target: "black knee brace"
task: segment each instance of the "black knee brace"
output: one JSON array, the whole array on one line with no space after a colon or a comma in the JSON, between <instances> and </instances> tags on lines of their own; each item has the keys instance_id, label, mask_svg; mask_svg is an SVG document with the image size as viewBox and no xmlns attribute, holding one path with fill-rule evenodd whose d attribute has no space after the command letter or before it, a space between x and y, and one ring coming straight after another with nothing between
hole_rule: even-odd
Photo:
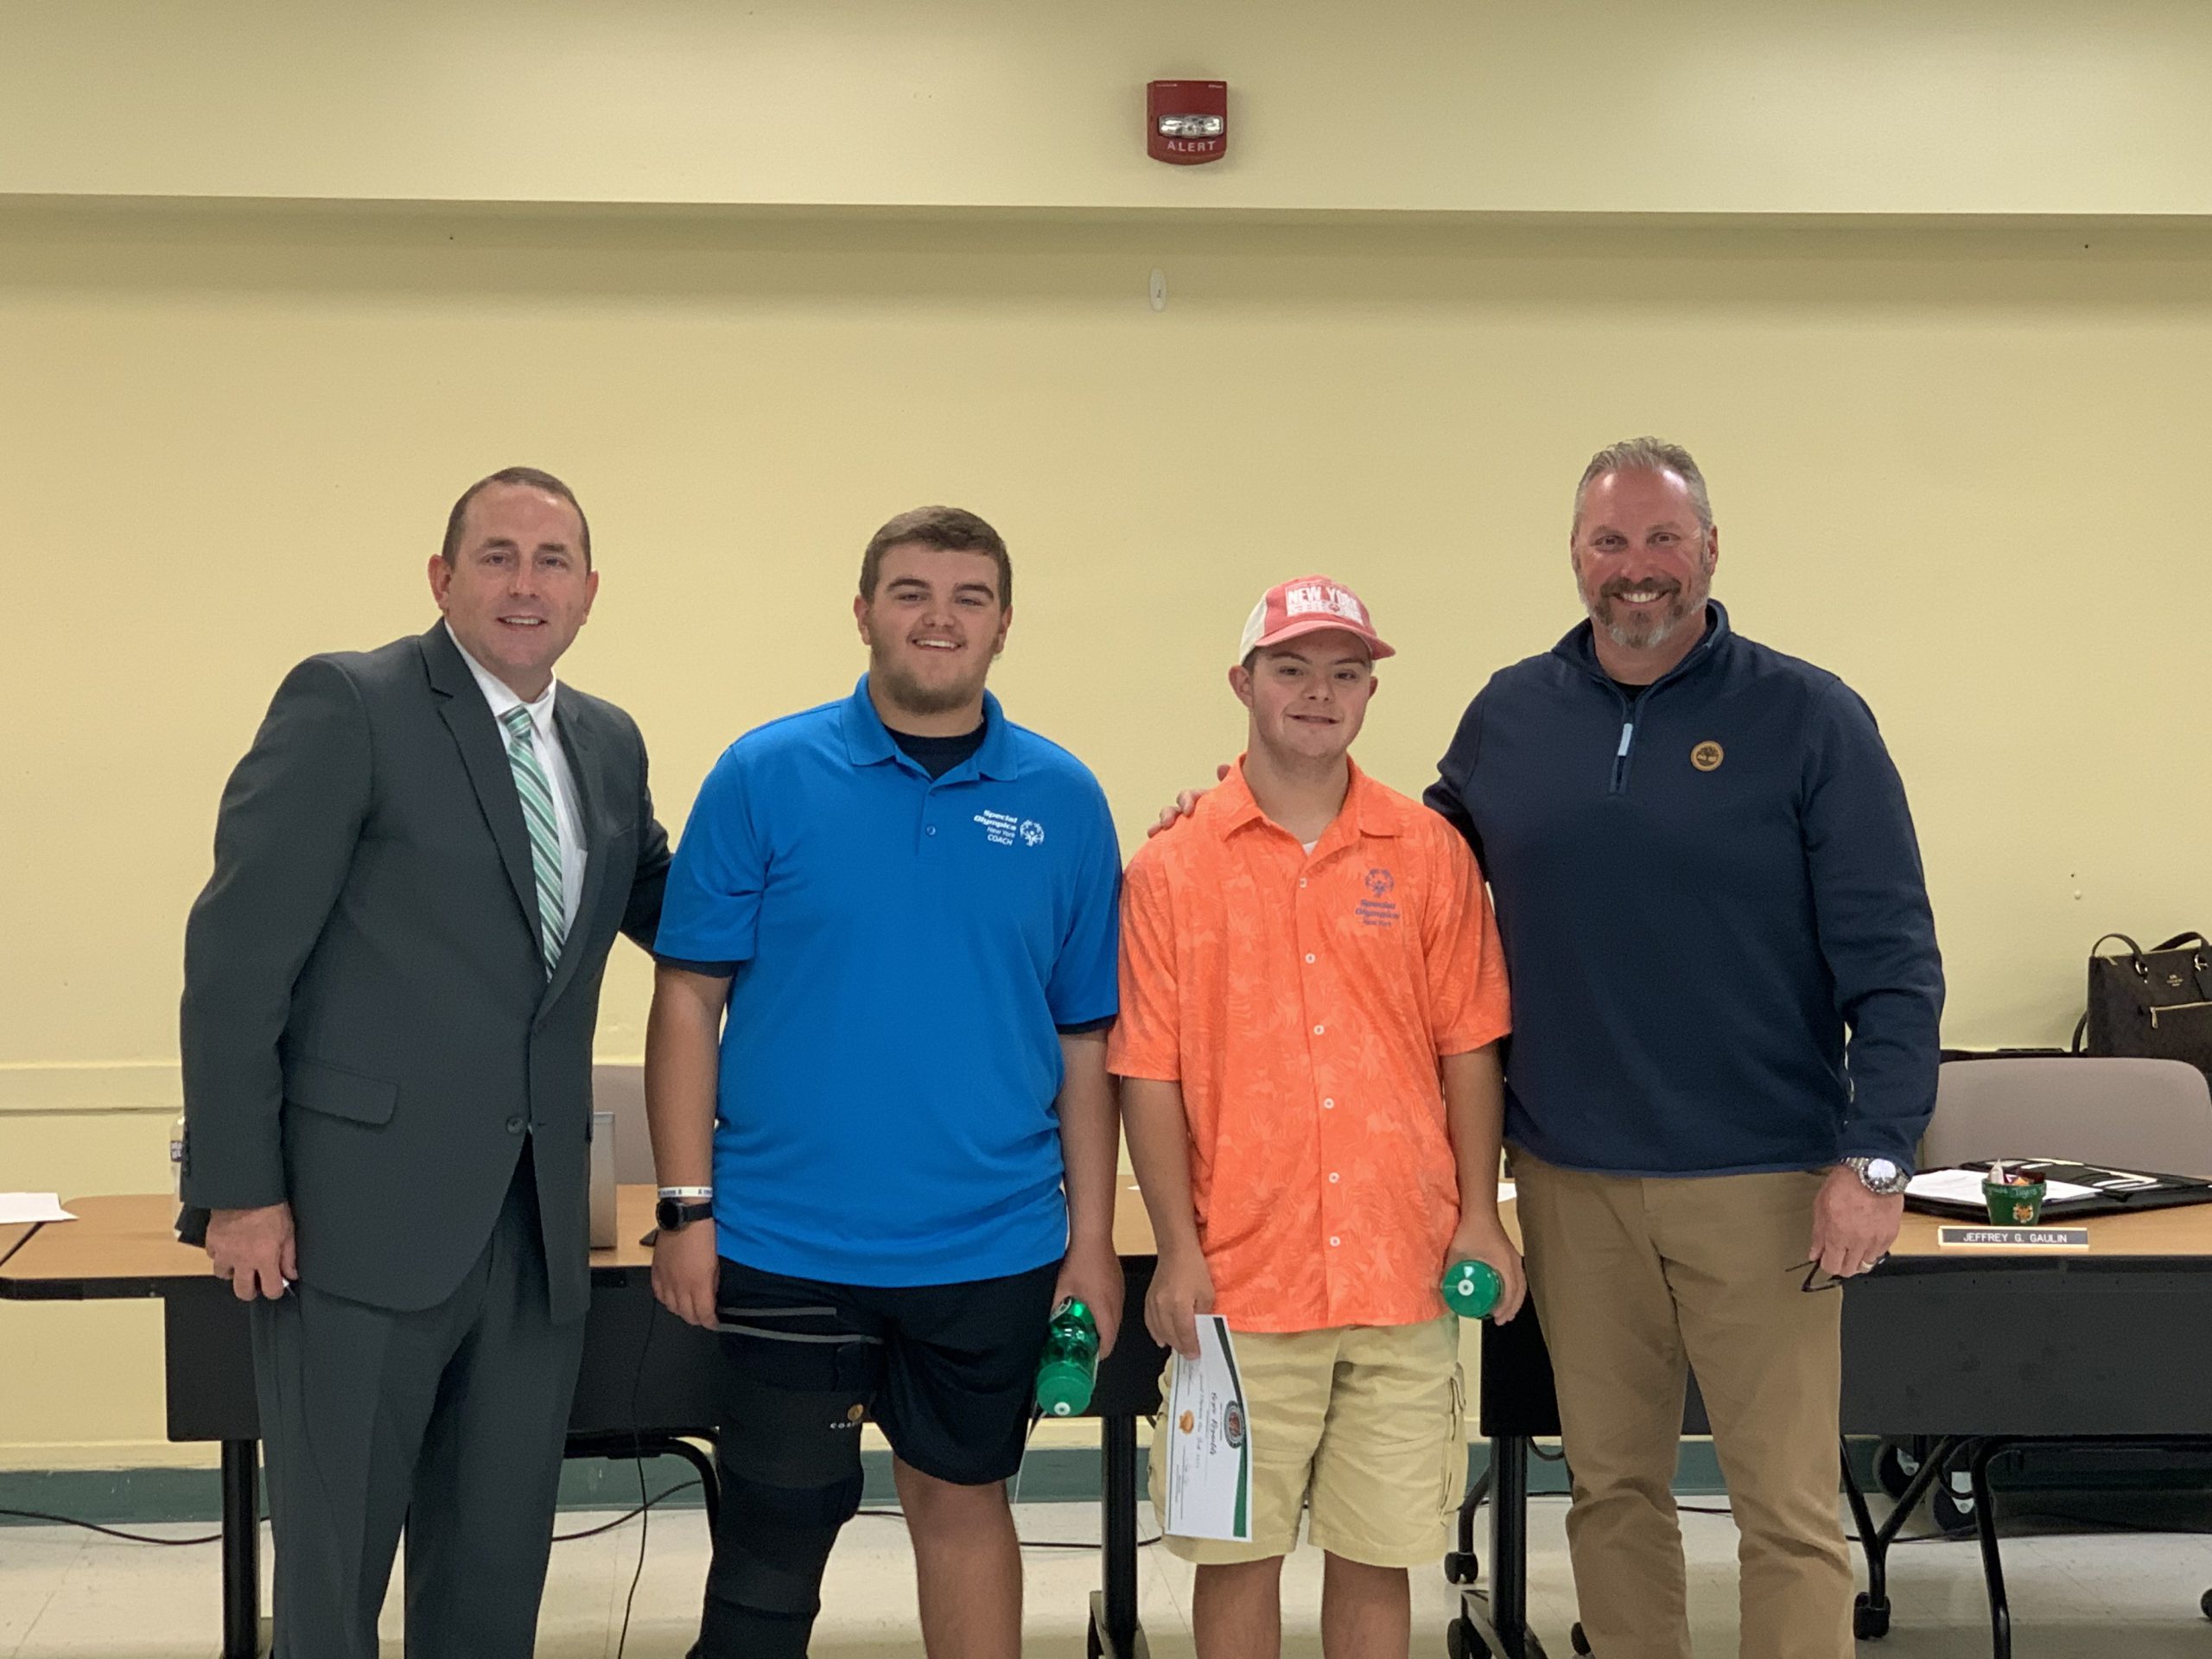
<instances>
[{"instance_id":1,"label":"black knee brace","mask_svg":"<svg viewBox=\"0 0 2212 1659\"><path fill-rule=\"evenodd\" d=\"M859 1450L863 1396L849 1391L791 1390L740 1380L735 1388L741 1409L725 1427L716 1452L721 1489L699 1644L693 1653L702 1659L804 1659L824 1569L840 1529L860 1508L863 1483Z\"/></svg>"}]
</instances>

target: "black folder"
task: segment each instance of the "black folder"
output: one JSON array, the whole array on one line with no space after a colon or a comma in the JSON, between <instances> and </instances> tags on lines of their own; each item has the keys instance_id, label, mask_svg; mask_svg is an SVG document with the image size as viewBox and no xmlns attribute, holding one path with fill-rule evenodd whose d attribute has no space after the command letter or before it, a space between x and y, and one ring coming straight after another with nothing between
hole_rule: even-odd
<instances>
[{"instance_id":1,"label":"black folder","mask_svg":"<svg viewBox=\"0 0 2212 1659\"><path fill-rule=\"evenodd\" d=\"M2007 1171L2041 1179L2094 1188L2087 1197L2047 1199L2041 1212L2046 1220L2068 1220L2212 1202L2212 1180L2141 1170L2125 1171L2061 1160L2000 1160ZM1907 1193L1906 1208L1935 1216L1986 1220L1986 1205ZM1972 1161L1952 1166L1980 1173L1991 1167L1987 1161Z\"/></svg>"}]
</instances>

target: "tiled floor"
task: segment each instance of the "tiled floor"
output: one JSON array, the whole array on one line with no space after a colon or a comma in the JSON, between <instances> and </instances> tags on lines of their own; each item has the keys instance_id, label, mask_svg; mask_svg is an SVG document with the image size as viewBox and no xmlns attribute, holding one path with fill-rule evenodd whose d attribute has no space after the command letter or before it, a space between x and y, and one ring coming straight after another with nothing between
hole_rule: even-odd
<instances>
[{"instance_id":1,"label":"tiled floor","mask_svg":"<svg viewBox=\"0 0 2212 1659\"><path fill-rule=\"evenodd\" d=\"M204 1659L217 1649L216 1556L213 1548L152 1548L55 1528L0 1527L0 1655L13 1659L95 1654L107 1659ZM2212 1540L2171 1535L2041 1533L2007 1542L2020 1659L2204 1659L2212 1653L2212 1627L2197 1612L2197 1597L2212 1580ZM911 1560L897 1520L861 1518L849 1529L833 1560L815 1659L868 1659L918 1654ZM1980 1656L1989 1651L1977 1557L1971 1541L1901 1546L1892 1560L1895 1625L1885 1642L1861 1644L1867 1659ZM545 1659L602 1659L612 1655L639 1552L634 1521L607 1535L558 1546L537 1648ZM633 1659L677 1659L691 1637L706 1555L701 1512L680 1510L655 1517L626 1651ZM1053 1659L1081 1654L1086 1595L1096 1582L1096 1556L1090 1551L1037 1548L1028 1552L1028 1653ZM1684 1516L1698 1653L1734 1659L1734 1533L1725 1516ZM1564 1659L1573 1605L1563 1542L1563 1499L1535 1500L1531 1588L1534 1624L1554 1659ZM1156 1548L1142 1552L1141 1613L1155 1655L1188 1655L1189 1570ZM1319 1558L1303 1552L1287 1575L1286 1652L1317 1656ZM1096 1510L1084 1504L1026 1504L1017 1513L1025 1539L1095 1541ZM1439 1573L1415 1576L1415 1654L1439 1655L1455 1601ZM580 1530L602 1517L566 1515L563 1528ZM397 1624L387 1623L387 1655L397 1655ZM178 1536L205 1529L149 1529Z\"/></svg>"}]
</instances>

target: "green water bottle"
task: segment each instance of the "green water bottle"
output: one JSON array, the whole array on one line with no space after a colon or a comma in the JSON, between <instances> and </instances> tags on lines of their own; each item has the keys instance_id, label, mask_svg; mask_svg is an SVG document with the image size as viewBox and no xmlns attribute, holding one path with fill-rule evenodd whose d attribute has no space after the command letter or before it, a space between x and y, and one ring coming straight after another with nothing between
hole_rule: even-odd
<instances>
[{"instance_id":1,"label":"green water bottle","mask_svg":"<svg viewBox=\"0 0 2212 1659\"><path fill-rule=\"evenodd\" d=\"M1480 1260L1462 1260L1452 1264L1446 1273L1440 1288L1447 1306L1463 1319L1479 1319L1488 1315L1497 1305L1503 1288L1500 1274L1489 1264Z\"/></svg>"},{"instance_id":2,"label":"green water bottle","mask_svg":"<svg viewBox=\"0 0 2212 1659\"><path fill-rule=\"evenodd\" d=\"M1052 1316L1036 1376L1036 1399L1039 1410L1046 1416L1065 1417L1079 1414L1088 1407L1094 1390L1100 1341L1095 1318L1086 1304L1078 1300L1063 1300Z\"/></svg>"}]
</instances>

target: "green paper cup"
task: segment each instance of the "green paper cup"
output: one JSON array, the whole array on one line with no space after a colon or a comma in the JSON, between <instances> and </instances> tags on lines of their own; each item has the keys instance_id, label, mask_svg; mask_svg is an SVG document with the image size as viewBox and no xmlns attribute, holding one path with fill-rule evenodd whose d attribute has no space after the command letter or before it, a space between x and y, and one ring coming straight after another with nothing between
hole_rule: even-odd
<instances>
[{"instance_id":1,"label":"green paper cup","mask_svg":"<svg viewBox=\"0 0 2212 1659\"><path fill-rule=\"evenodd\" d=\"M2044 1182L2037 1181L2024 1185L2007 1185L1985 1181L1983 1188L1989 1218L1993 1224L2006 1226L2031 1226L2039 1222L2047 1187Z\"/></svg>"}]
</instances>

